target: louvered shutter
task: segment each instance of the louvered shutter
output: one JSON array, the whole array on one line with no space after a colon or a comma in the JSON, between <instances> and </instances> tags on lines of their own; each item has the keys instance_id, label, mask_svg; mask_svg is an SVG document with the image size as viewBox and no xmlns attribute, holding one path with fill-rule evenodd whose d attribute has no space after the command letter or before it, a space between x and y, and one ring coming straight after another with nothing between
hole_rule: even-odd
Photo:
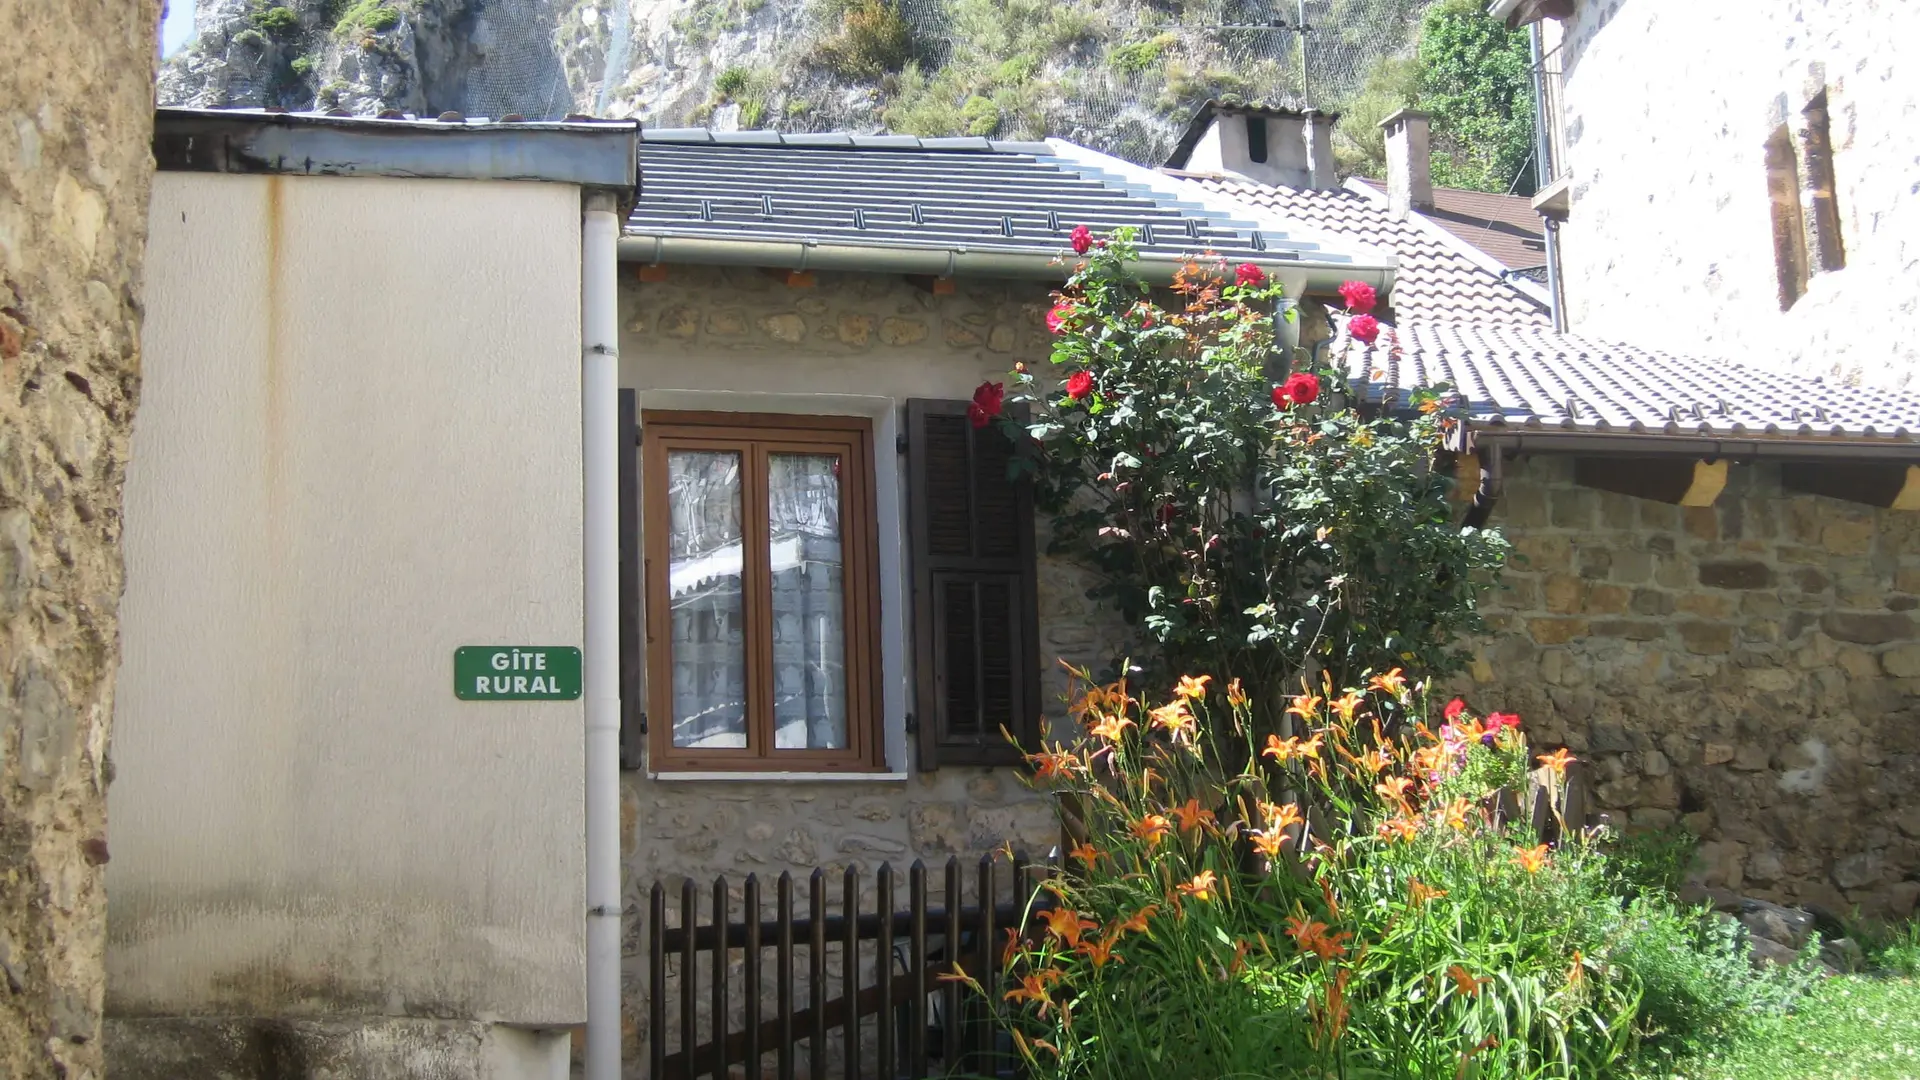
<instances>
[{"instance_id":1,"label":"louvered shutter","mask_svg":"<svg viewBox=\"0 0 1920 1080\"><path fill-rule=\"evenodd\" d=\"M641 684L642 656L645 645L641 628L641 564L639 522L639 437L636 396L632 389L621 389L618 400L620 448L618 525L620 534L619 613L621 716L620 767L634 771L643 767L645 736L642 723L644 701Z\"/></svg>"},{"instance_id":2,"label":"louvered shutter","mask_svg":"<svg viewBox=\"0 0 1920 1080\"><path fill-rule=\"evenodd\" d=\"M997 424L974 429L964 401L913 400L908 403L909 506L914 582L916 716L920 766L1017 764L1021 755L1002 735L1003 725L1031 749L1038 730L1040 684L1034 522L1030 482L1008 476L1016 448Z\"/></svg>"}]
</instances>

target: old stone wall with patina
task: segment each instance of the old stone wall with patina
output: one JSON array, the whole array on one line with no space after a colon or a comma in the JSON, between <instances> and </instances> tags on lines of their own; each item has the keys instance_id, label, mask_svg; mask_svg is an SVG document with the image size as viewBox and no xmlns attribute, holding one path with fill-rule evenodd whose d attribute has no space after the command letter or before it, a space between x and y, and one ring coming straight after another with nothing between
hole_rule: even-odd
<instances>
[{"instance_id":1,"label":"old stone wall with patina","mask_svg":"<svg viewBox=\"0 0 1920 1080\"><path fill-rule=\"evenodd\" d=\"M774 400L804 411L808 397L820 397L822 411L840 410L845 396L887 401L895 414L911 398L967 399L982 380L1003 381L1015 362L1045 365L1049 347L1042 316L1050 302L1045 283L960 280L952 293L936 294L897 276L818 272L811 286L795 288L759 269L673 266L664 281L644 282L628 267L622 276L622 385L640 390L642 408L691 400L708 409L719 395L739 395L742 410ZM627 871L627 994L630 1050L637 1049L645 1020L644 914L651 885L664 881L673 897L686 877L700 882L704 914L715 875L729 876L735 906L746 874L758 874L769 906L778 874L795 872L804 910L805 874L860 867L870 903L874 870L883 862L901 870L918 858L934 868L933 891L939 893L939 867L952 854L970 859L1007 844L1043 855L1058 839L1053 811L1009 769L958 768L918 771L900 717L888 716L894 774L882 779L795 780L772 776L735 780L673 780L632 772L623 775L623 834ZM1085 596L1090 581L1078 567L1042 555L1038 580L1044 708L1059 717L1067 683L1054 661L1101 665L1119 648L1120 625ZM837 911L838 880L830 892Z\"/></svg>"},{"instance_id":2,"label":"old stone wall with patina","mask_svg":"<svg viewBox=\"0 0 1920 1080\"><path fill-rule=\"evenodd\" d=\"M1711 508L1685 508L1577 486L1569 458L1531 457L1512 464L1494 521L1515 543L1514 564L1488 605L1495 630L1463 688L1476 708L1519 711L1538 750L1564 744L1589 762L1599 803L1617 823L1634 828L1682 827L1702 838L1695 877L1706 886L1834 912L1906 916L1920 889L1920 515L1783 491L1777 466L1734 464L1726 490Z\"/></svg>"},{"instance_id":3,"label":"old stone wall with patina","mask_svg":"<svg viewBox=\"0 0 1920 1080\"><path fill-rule=\"evenodd\" d=\"M0 6L0 383L0 975L0 1076L99 1076L104 912L100 867L107 857L105 802L122 571L119 551L121 487L139 382L140 290L148 187L158 0L67 0Z\"/></svg>"}]
</instances>

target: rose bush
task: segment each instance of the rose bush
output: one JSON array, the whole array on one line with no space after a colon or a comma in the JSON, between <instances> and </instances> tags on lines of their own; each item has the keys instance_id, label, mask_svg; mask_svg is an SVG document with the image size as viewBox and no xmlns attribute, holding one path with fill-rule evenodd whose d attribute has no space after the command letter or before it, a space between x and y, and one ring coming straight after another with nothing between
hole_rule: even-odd
<instances>
[{"instance_id":1,"label":"rose bush","mask_svg":"<svg viewBox=\"0 0 1920 1080\"><path fill-rule=\"evenodd\" d=\"M1151 290L1133 271L1136 253L1129 229L1096 242L1075 232L1080 261L1048 314L1054 373L1015 369L1007 383L1008 400L1030 404L1029 424L1009 434L1038 441L1038 453L1022 457L1052 518L1052 548L1098 571L1097 597L1113 603L1147 637L1149 663L1160 676L1183 670L1232 670L1267 702L1300 675L1326 670L1336 682L1395 666L1442 674L1462 665L1457 635L1479 628L1475 596L1505 559L1507 547L1496 532L1459 529L1448 500L1452 477L1431 465L1454 418L1443 406L1445 386L1422 390L1391 410L1367 409L1341 370L1285 355L1275 341L1281 288L1258 265L1185 264L1168 293ZM1375 300L1371 287L1352 282L1343 291L1355 335ZM979 409L999 415L997 390Z\"/></svg>"}]
</instances>

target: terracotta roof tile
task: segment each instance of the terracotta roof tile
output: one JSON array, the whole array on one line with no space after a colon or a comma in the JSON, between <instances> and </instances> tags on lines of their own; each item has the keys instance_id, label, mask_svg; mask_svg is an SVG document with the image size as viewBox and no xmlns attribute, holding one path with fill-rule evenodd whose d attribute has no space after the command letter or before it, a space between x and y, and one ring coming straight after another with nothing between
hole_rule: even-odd
<instances>
[{"instance_id":1,"label":"terracotta roof tile","mask_svg":"<svg viewBox=\"0 0 1920 1080\"><path fill-rule=\"evenodd\" d=\"M1543 267L1546 261L1544 227L1529 198L1450 188L1434 188L1435 210L1422 214L1425 218L1513 270L1528 270ZM1380 181L1363 178L1362 183L1385 196L1386 185Z\"/></svg>"}]
</instances>

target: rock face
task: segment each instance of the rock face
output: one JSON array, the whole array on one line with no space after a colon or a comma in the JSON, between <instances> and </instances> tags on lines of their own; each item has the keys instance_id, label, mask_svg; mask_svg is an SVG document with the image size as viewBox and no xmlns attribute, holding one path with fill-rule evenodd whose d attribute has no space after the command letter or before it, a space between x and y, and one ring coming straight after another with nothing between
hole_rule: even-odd
<instances>
[{"instance_id":1,"label":"rock face","mask_svg":"<svg viewBox=\"0 0 1920 1080\"><path fill-rule=\"evenodd\" d=\"M121 575L119 520L128 434L139 385L140 278L150 171L151 89L158 5L144 0L73 0L56 4L12 5L0 43L0 328L0 749L0 966L8 991L0 994L0 1076L17 1077L99 1077L104 913L100 868L107 860L105 792Z\"/></svg>"},{"instance_id":2,"label":"rock face","mask_svg":"<svg viewBox=\"0 0 1920 1080\"><path fill-rule=\"evenodd\" d=\"M392 108L414 113L553 118L570 112L637 117L653 125L814 131L843 130L1023 138L1058 136L1158 165L1200 101L1218 94L1285 103L1306 100L1300 36L1283 27L1222 32L1213 24L1248 22L1246 16L1211 6L1177 17L1141 0L1074 0L1060 4L982 0L199 0L196 41L165 65L159 97L164 104L339 109L362 115ZM1308 0L1308 22L1338 27L1338 33L1307 37L1305 58L1315 104L1334 107L1362 86L1377 60L1406 48L1426 0ZM1293 20L1298 7L1289 1L1273 9Z\"/></svg>"}]
</instances>

